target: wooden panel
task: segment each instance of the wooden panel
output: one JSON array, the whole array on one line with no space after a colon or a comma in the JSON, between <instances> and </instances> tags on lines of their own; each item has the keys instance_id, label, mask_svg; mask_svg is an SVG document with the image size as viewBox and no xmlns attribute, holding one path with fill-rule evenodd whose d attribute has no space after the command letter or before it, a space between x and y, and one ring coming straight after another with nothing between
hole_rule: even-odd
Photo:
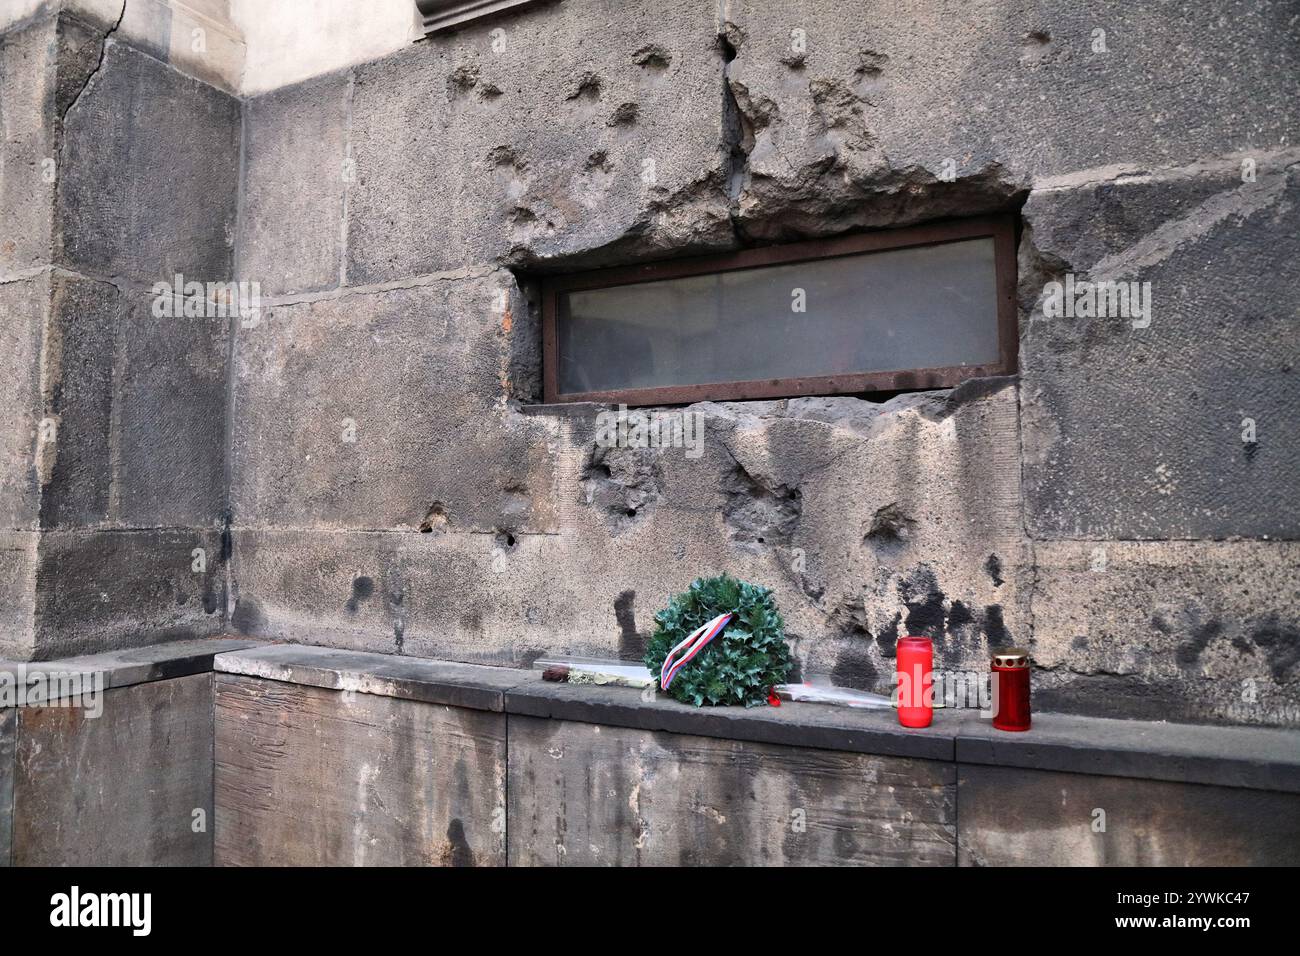
<instances>
[{"instance_id":1,"label":"wooden panel","mask_svg":"<svg viewBox=\"0 0 1300 956\"><path fill-rule=\"evenodd\" d=\"M502 865L505 857L505 715L367 694L323 689L220 673L216 677L216 862L220 865Z\"/></svg>"},{"instance_id":2,"label":"wooden panel","mask_svg":"<svg viewBox=\"0 0 1300 956\"><path fill-rule=\"evenodd\" d=\"M0 713L0 866L8 866L11 861L12 809L16 712L12 709L2 709Z\"/></svg>"},{"instance_id":3,"label":"wooden panel","mask_svg":"<svg viewBox=\"0 0 1300 956\"><path fill-rule=\"evenodd\" d=\"M1300 795L1259 790L987 766L960 765L958 795L960 826L959 862L963 865L1119 865L1123 866L1300 865ZM1105 831L1094 830L1094 820L1104 821Z\"/></svg>"},{"instance_id":4,"label":"wooden panel","mask_svg":"<svg viewBox=\"0 0 1300 956\"><path fill-rule=\"evenodd\" d=\"M953 865L955 861L955 766L946 763L770 745L511 715L510 719L509 854L511 865L827 865L832 864Z\"/></svg>"},{"instance_id":5,"label":"wooden panel","mask_svg":"<svg viewBox=\"0 0 1300 956\"><path fill-rule=\"evenodd\" d=\"M209 865L212 858L212 717L211 674L202 674L105 691L102 716L91 717L82 709L67 707L32 707L19 709L13 793L13 861L15 865ZM196 833L194 810L203 810L203 828Z\"/></svg>"}]
</instances>

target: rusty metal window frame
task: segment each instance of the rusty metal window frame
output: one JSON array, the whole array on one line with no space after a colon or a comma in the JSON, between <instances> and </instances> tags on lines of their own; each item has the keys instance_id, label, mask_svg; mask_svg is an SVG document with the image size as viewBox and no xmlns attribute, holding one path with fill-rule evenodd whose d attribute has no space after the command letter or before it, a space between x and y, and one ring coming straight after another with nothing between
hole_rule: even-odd
<instances>
[{"instance_id":1,"label":"rusty metal window frame","mask_svg":"<svg viewBox=\"0 0 1300 956\"><path fill-rule=\"evenodd\" d=\"M712 400L726 401L953 387L970 378L1015 373L1018 353L1018 325L1016 309L1016 224L1013 216L1004 215L944 221L825 240L808 241L722 254L547 277L541 280L543 332L543 400L548 403L595 402L634 405L670 405ZM802 262L987 237L993 238L999 359L992 364L910 369L856 374L724 382L561 394L558 388L558 345L557 324L559 296L568 292L607 288L644 282Z\"/></svg>"}]
</instances>

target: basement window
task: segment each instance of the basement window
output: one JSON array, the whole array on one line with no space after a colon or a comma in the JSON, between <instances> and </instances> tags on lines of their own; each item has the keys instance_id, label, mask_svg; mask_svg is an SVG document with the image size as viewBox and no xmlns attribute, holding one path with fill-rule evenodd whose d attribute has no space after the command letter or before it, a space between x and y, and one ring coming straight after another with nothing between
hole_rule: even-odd
<instances>
[{"instance_id":1,"label":"basement window","mask_svg":"<svg viewBox=\"0 0 1300 956\"><path fill-rule=\"evenodd\" d=\"M1009 216L963 220L695 258L551 277L542 281L544 388L546 402L595 401L647 405L952 387L969 378L1014 373L1017 353L1014 224Z\"/></svg>"}]
</instances>

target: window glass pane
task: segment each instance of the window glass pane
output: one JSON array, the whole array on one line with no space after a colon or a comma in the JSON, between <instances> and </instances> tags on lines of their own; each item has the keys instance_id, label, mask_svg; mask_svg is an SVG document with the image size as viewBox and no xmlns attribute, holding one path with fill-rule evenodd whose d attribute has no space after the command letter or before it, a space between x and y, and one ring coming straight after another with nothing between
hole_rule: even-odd
<instances>
[{"instance_id":1,"label":"window glass pane","mask_svg":"<svg viewBox=\"0 0 1300 956\"><path fill-rule=\"evenodd\" d=\"M564 394L583 392L993 364L999 360L997 311L993 238L982 238L560 294L557 305L558 388ZM807 311L795 310L800 289Z\"/></svg>"}]
</instances>

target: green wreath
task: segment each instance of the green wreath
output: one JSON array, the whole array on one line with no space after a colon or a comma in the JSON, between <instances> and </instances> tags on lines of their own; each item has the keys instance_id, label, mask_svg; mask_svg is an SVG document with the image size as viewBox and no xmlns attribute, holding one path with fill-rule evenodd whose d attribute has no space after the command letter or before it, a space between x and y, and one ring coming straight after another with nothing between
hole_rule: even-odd
<instances>
[{"instance_id":1,"label":"green wreath","mask_svg":"<svg viewBox=\"0 0 1300 956\"><path fill-rule=\"evenodd\" d=\"M722 633L716 637L679 671L666 692L674 699L697 706L743 704L747 707L767 704L771 688L786 681L793 662L784 637L783 622L769 588L739 581L725 574L717 577L696 579L686 591L673 597L667 608L655 614L656 630L649 642L644 659L658 686L662 665L670 651L707 622L721 614L731 612L735 615Z\"/></svg>"}]
</instances>

